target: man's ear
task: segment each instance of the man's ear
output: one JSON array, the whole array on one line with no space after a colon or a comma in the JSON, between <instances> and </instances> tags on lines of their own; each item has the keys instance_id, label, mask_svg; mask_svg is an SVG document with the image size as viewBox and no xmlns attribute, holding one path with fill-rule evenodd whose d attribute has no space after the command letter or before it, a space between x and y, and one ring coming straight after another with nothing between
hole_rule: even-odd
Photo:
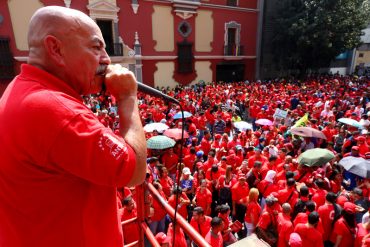
<instances>
[{"instance_id":1,"label":"man's ear","mask_svg":"<svg viewBox=\"0 0 370 247\"><path fill-rule=\"evenodd\" d=\"M64 58L62 52L62 43L59 39L52 35L47 35L44 40L44 44L46 52L49 58L52 59L55 64L59 66L64 66L65 64Z\"/></svg>"}]
</instances>

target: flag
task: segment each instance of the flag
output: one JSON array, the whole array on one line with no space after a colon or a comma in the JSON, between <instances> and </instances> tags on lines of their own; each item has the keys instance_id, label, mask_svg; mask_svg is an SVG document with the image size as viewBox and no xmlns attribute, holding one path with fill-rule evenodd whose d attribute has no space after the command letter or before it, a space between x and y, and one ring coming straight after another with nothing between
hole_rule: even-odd
<instances>
[{"instance_id":1,"label":"flag","mask_svg":"<svg viewBox=\"0 0 370 247\"><path fill-rule=\"evenodd\" d=\"M308 119L308 113L304 113L306 114L298 120L294 125L293 127L302 127L307 125L305 124L307 124L309 120Z\"/></svg>"}]
</instances>

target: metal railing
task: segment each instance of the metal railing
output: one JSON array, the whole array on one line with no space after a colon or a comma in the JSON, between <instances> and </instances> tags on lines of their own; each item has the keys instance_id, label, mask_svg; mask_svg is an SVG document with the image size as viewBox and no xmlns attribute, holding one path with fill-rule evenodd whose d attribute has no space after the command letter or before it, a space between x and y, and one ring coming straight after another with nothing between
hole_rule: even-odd
<instances>
[{"instance_id":1,"label":"metal railing","mask_svg":"<svg viewBox=\"0 0 370 247\"><path fill-rule=\"evenodd\" d=\"M238 56L243 55L243 53L244 47L239 45L240 46L236 45L227 45L225 46L224 47L224 55L227 56Z\"/></svg>"},{"instance_id":2,"label":"metal railing","mask_svg":"<svg viewBox=\"0 0 370 247\"><path fill-rule=\"evenodd\" d=\"M140 234L139 240L133 242L124 246L127 247L134 247L132 246L144 247L144 233L149 243L154 247L161 247L155 238L145 221L145 215L147 215L145 211L144 200L145 202L144 195L145 195L144 191L147 189L152 194L153 200L155 200L162 205L164 209L171 218L173 220L175 214L175 210L165 201L152 184L148 183L136 187L137 199L136 206L137 204L137 217L122 222L122 226L133 223L139 224ZM176 222L196 245L200 247L211 247L200 234L180 215L178 213L176 217Z\"/></svg>"}]
</instances>

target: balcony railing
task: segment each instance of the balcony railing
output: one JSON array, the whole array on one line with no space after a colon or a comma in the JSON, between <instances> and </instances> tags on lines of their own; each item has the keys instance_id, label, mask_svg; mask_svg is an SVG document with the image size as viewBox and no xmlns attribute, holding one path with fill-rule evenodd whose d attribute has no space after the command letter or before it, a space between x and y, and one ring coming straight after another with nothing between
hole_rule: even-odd
<instances>
[{"instance_id":1,"label":"balcony railing","mask_svg":"<svg viewBox=\"0 0 370 247\"><path fill-rule=\"evenodd\" d=\"M227 56L239 56L244 54L243 51L244 46L243 48L243 46L231 45L227 45L225 46L224 47L224 55Z\"/></svg>"}]
</instances>

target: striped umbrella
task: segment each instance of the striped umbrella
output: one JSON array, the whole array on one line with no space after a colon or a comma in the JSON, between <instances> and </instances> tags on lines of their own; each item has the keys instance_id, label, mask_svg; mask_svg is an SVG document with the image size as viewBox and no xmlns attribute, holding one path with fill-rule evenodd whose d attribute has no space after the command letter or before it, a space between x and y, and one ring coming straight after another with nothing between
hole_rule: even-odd
<instances>
[{"instance_id":1,"label":"striped umbrella","mask_svg":"<svg viewBox=\"0 0 370 247\"><path fill-rule=\"evenodd\" d=\"M150 149L166 149L174 146L176 142L172 139L166 136L160 135L156 136L154 136L148 139L147 142L147 148Z\"/></svg>"}]
</instances>

